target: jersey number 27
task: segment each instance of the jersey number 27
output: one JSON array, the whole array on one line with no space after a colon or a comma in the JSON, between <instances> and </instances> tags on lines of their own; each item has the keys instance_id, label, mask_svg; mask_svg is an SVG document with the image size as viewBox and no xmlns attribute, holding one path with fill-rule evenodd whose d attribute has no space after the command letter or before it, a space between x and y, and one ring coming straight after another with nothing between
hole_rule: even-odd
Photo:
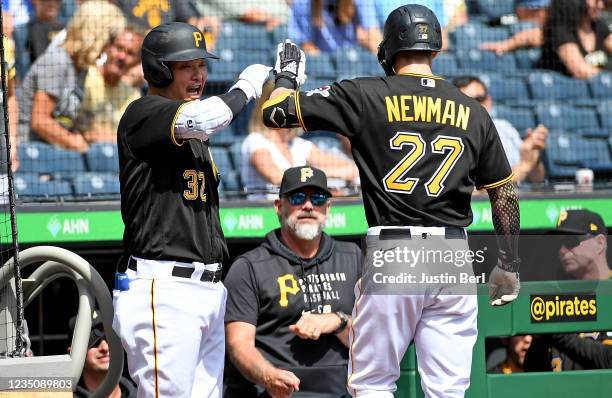
<instances>
[{"instance_id":1,"label":"jersey number 27","mask_svg":"<svg viewBox=\"0 0 612 398\"><path fill-rule=\"evenodd\" d=\"M389 145L392 150L402 150L404 146L409 146L410 150L402 160L391 169L383 179L383 183L386 191L405 194L411 194L419 181L419 178L409 177L410 170L425 156L426 144L420 133L397 132L394 137L389 140ZM464 151L464 145L461 138L441 135L431 142L431 152L438 154L446 154L446 156L428 181L424 184L428 196L435 197L439 196L444 188L444 182L459 159Z\"/></svg>"}]
</instances>

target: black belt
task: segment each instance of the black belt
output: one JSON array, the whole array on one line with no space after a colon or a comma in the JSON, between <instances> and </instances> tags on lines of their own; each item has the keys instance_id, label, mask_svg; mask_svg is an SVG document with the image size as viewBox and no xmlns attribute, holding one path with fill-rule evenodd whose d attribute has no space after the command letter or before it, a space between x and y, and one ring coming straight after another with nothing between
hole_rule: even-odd
<instances>
[{"instance_id":1,"label":"black belt","mask_svg":"<svg viewBox=\"0 0 612 398\"><path fill-rule=\"evenodd\" d=\"M216 283L221 281L222 274L222 270L212 271L208 270L204 270L201 277L199 281ZM172 270L172 276L191 279L191 277L195 270L195 268L191 268L185 267L174 266ZM134 271L137 271L137 261L131 256L128 261L128 268Z\"/></svg>"},{"instance_id":2,"label":"black belt","mask_svg":"<svg viewBox=\"0 0 612 398\"><path fill-rule=\"evenodd\" d=\"M409 228L382 228L379 233L380 240L405 239L412 239L412 235ZM467 237L466 233L464 228L454 227L445 227L445 239L466 239ZM419 236L426 237L426 233L413 235L415 236Z\"/></svg>"}]
</instances>

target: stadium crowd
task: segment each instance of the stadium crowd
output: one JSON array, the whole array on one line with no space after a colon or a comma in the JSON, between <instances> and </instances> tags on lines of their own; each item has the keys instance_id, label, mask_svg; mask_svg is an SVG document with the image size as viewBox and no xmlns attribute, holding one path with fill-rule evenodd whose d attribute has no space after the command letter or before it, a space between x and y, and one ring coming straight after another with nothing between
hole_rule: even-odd
<instances>
[{"instance_id":1,"label":"stadium crowd","mask_svg":"<svg viewBox=\"0 0 612 398\"><path fill-rule=\"evenodd\" d=\"M202 29L211 50L225 61L211 66L205 96L223 92L243 67L252 62L272 64L273 45L286 36L301 46L307 54L309 75L305 87L311 89L354 76L384 74L375 57L387 13L403 3L395 0L283 0L247 1L183 0L164 3L139 0L3 0L3 14L8 83L12 167L18 198L40 200L62 197L75 199L118 198L116 132L119 118L129 103L147 91L140 64L140 44L148 29L166 21L186 21ZM596 186L609 184L612 173L612 47L612 0L425 0L420 2L438 14L443 30L444 51L434 59L433 72L451 80L469 76L477 78L484 90L483 105L492 113L520 185L523 190L549 190L558 182L573 182L577 169L593 169ZM296 130L288 142L279 141L246 114L211 138L212 151L223 178L221 189L223 197L257 199L276 194L282 171L291 166L307 164L326 170L336 195L359 195L359 182L348 145L333 132Z\"/></svg>"}]
</instances>

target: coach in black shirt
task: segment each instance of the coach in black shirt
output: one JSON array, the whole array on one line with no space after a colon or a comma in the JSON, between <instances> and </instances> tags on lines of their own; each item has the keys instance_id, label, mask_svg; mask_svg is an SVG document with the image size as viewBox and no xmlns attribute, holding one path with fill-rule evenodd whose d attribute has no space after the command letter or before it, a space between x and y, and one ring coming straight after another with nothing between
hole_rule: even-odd
<instances>
[{"instance_id":1,"label":"coach in black shirt","mask_svg":"<svg viewBox=\"0 0 612 398\"><path fill-rule=\"evenodd\" d=\"M279 197L274 204L282 227L270 232L259 247L239 257L232 266L224 282L229 292L225 316L227 349L231 362L226 365L225 398L240 397L340 397L347 394L346 386L350 316L354 300L353 289L357 281L361 263L361 252L355 244L336 241L322 232L330 206L326 176L321 170L305 166L288 169L283 176Z\"/></svg>"}]
</instances>

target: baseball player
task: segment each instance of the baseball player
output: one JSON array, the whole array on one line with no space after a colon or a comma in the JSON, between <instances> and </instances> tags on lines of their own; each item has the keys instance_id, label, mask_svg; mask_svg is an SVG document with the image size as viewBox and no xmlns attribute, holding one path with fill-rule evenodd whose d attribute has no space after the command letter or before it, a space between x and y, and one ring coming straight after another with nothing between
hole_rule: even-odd
<instances>
[{"instance_id":1,"label":"baseball player","mask_svg":"<svg viewBox=\"0 0 612 398\"><path fill-rule=\"evenodd\" d=\"M142 64L145 78L149 84L149 94L128 105L118 127L118 144L120 160L121 208L125 227L123 243L125 257L118 269L128 275L129 286L119 273L114 297L115 315L113 326L120 336L127 355L130 374L138 386L138 397L221 397L224 360L224 317L226 290L220 281L221 265L229 257L219 218L219 173L209 150L208 136L228 125L250 100L258 97L271 68L261 65L249 65L227 93L200 101L207 77L206 59L218 58L207 51L203 33L189 24L176 22L158 26L148 33L142 45Z\"/></svg>"},{"instance_id":2,"label":"baseball player","mask_svg":"<svg viewBox=\"0 0 612 398\"><path fill-rule=\"evenodd\" d=\"M488 190L492 208L493 221L499 244L499 260L488 279L491 305L501 305L516 299L519 290L518 259L519 208L510 168L496 130L486 110L442 78L432 75L431 61L442 46L440 25L434 13L424 6L409 4L396 9L388 16L378 54L379 61L387 76L346 80L306 92L296 91L304 74L304 58L298 47L289 42L280 44L275 71L275 89L262 110L264 123L270 127L284 128L300 126L305 130L331 130L346 136L352 144L352 153L360 172L364 205L370 235L401 236L405 239L420 239L432 234L466 240L466 228L472 221L470 202L474 187ZM420 295L363 295L361 287L362 280L356 286L356 302L353 312L348 387L354 397L392 397L399 374L399 364L411 340L415 340L422 386L427 397L462 397L469 386L472 350L477 336L476 322L477 300L475 295L447 295L428 293Z\"/></svg>"}]
</instances>

